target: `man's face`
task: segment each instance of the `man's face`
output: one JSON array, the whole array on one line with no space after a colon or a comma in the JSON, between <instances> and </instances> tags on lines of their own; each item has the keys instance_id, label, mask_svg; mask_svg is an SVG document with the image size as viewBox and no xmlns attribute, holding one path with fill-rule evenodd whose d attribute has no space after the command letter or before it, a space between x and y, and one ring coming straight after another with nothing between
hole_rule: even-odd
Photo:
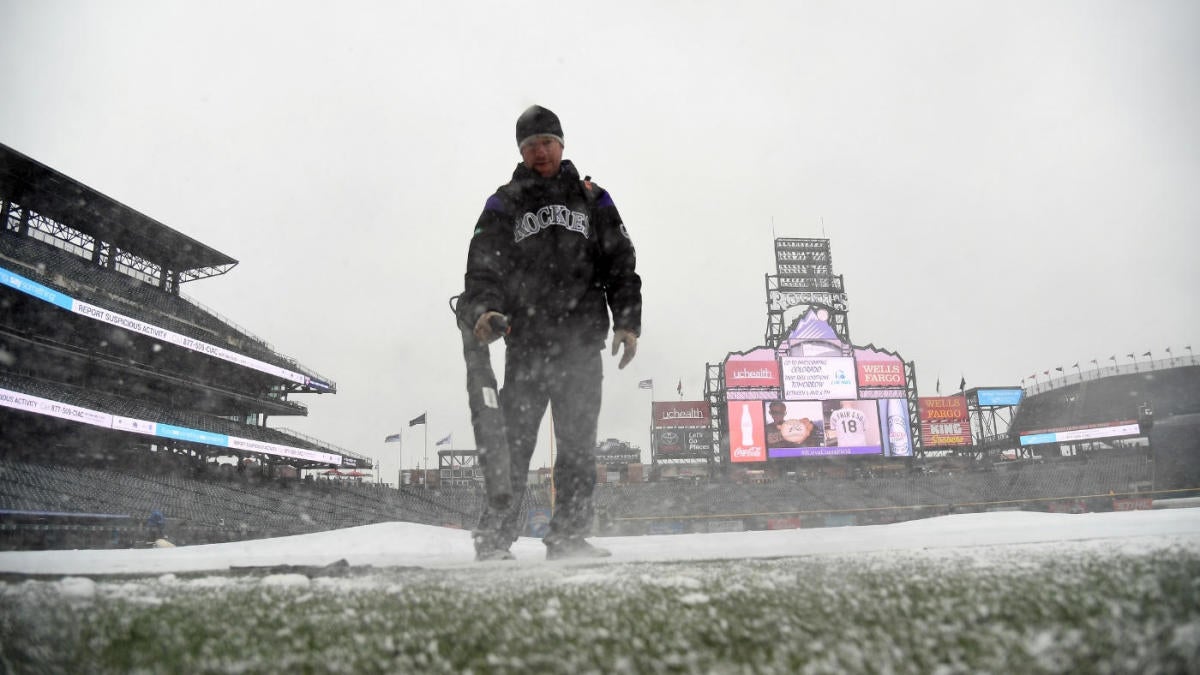
<instances>
[{"instance_id":1,"label":"man's face","mask_svg":"<svg viewBox=\"0 0 1200 675\"><path fill-rule=\"evenodd\" d=\"M773 421L777 423L782 421L786 414L786 406L779 404L773 404L769 406L769 414Z\"/></svg>"},{"instance_id":2,"label":"man's face","mask_svg":"<svg viewBox=\"0 0 1200 675\"><path fill-rule=\"evenodd\" d=\"M559 172L562 159L563 146L551 136L535 136L524 143L520 148L524 165L543 177L552 177Z\"/></svg>"}]
</instances>

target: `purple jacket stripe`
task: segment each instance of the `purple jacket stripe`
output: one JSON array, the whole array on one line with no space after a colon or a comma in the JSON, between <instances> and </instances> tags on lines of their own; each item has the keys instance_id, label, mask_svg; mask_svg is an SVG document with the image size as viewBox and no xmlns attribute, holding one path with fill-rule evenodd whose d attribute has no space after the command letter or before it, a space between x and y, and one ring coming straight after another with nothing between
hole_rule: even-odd
<instances>
[{"instance_id":1,"label":"purple jacket stripe","mask_svg":"<svg viewBox=\"0 0 1200 675\"><path fill-rule=\"evenodd\" d=\"M499 212L504 212L502 201L498 195L494 194L489 197L485 204L484 209Z\"/></svg>"}]
</instances>

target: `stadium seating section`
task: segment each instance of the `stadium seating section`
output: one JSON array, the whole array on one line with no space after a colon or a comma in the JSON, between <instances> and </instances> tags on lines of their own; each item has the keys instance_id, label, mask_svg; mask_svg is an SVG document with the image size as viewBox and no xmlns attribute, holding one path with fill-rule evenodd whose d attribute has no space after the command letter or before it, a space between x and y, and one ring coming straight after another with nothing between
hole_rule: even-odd
<instances>
[{"instance_id":1,"label":"stadium seating section","mask_svg":"<svg viewBox=\"0 0 1200 675\"><path fill-rule=\"evenodd\" d=\"M146 518L155 508L167 515L167 535L178 544L193 544L297 534L383 522L406 521L470 529L483 504L483 491L476 487L398 489L372 484L310 479L282 481L262 478L254 471L239 473L229 464L196 465L184 456L162 455L139 467L73 466L59 462L0 459L0 548L77 546L91 537L93 546L129 546L147 542ZM1046 510L1052 501L1091 499L1111 508L1112 495L1151 489L1154 468L1144 448L1120 448L1056 461L980 465L967 472L915 472L896 475L786 480L757 484L670 482L597 486L596 499L601 534L641 534L651 531L655 521L735 522L748 527L764 527L768 518L818 514L858 514L859 522L889 522L937 514L1011 508ZM114 522L67 523L60 517L36 518L37 513L95 514L125 518ZM525 509L550 506L548 486L532 486L525 498Z\"/></svg>"}]
</instances>

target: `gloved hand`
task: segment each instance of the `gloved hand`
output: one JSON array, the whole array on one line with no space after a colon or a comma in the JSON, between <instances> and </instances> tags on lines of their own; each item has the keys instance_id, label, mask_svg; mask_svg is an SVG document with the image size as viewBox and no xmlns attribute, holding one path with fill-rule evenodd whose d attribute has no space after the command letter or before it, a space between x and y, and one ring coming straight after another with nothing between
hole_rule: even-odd
<instances>
[{"instance_id":1,"label":"gloved hand","mask_svg":"<svg viewBox=\"0 0 1200 675\"><path fill-rule=\"evenodd\" d=\"M624 351L618 364L618 368L622 369L632 361L637 351L638 336L634 333L626 329L616 329L614 332L611 351L612 355L617 355L620 347L624 345Z\"/></svg>"},{"instance_id":2,"label":"gloved hand","mask_svg":"<svg viewBox=\"0 0 1200 675\"><path fill-rule=\"evenodd\" d=\"M502 325L507 327L507 318L504 314L494 311L487 311L481 315L474 326L473 333L479 342L485 344L489 344L502 337L505 334L494 329L494 325ZM496 324L497 319L501 320L500 324Z\"/></svg>"}]
</instances>

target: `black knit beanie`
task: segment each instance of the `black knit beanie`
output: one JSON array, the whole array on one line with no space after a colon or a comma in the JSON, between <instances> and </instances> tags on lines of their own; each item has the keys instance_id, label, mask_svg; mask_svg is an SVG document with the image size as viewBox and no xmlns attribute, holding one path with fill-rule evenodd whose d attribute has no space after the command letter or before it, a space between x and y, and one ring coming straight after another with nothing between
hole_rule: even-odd
<instances>
[{"instance_id":1,"label":"black knit beanie","mask_svg":"<svg viewBox=\"0 0 1200 675\"><path fill-rule=\"evenodd\" d=\"M564 145L562 128L558 117L550 110L537 105L533 105L526 109L517 120L516 127L516 137L519 148L527 140L534 136L547 135L554 137L559 143Z\"/></svg>"}]
</instances>

